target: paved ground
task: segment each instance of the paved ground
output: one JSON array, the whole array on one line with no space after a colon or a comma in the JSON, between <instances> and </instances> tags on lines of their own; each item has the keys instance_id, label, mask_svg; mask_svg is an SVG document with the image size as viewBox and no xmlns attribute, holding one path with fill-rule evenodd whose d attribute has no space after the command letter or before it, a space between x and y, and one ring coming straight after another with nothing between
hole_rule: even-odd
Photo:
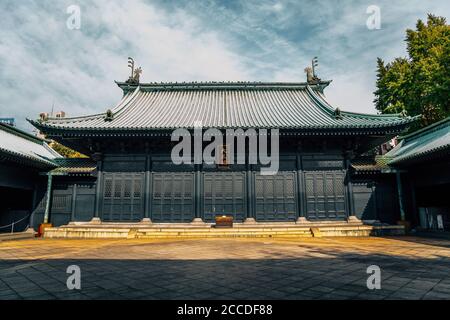
<instances>
[{"instance_id":1,"label":"paved ground","mask_svg":"<svg viewBox=\"0 0 450 320\"><path fill-rule=\"evenodd\" d=\"M402 237L398 238L348 238L285 240L234 239L218 240L157 240L153 241L133 240L25 240L0 243L0 299L219 299L450 299L450 241ZM81 291L69 291L66 286L66 267L76 264L81 268ZM366 270L369 265L378 265L382 271L381 290L369 291L366 285L367 275Z\"/></svg>"}]
</instances>

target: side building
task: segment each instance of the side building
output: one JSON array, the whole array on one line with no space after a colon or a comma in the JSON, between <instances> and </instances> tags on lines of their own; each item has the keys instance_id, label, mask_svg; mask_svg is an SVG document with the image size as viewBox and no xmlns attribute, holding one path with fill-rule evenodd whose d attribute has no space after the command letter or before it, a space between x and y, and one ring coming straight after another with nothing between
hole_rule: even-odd
<instances>
[{"instance_id":1,"label":"side building","mask_svg":"<svg viewBox=\"0 0 450 320\"><path fill-rule=\"evenodd\" d=\"M49 147L46 141L32 135L5 123L0 122L0 233L22 232L28 228L31 214L41 200L46 191L46 180L45 173L57 167L57 164L53 161L61 156Z\"/></svg>"},{"instance_id":2,"label":"side building","mask_svg":"<svg viewBox=\"0 0 450 320\"><path fill-rule=\"evenodd\" d=\"M404 197L403 201L404 205L401 209L411 216L410 220L414 226L418 226L424 229L441 230L450 231L450 117L408 135L400 137L398 146L385 155L391 168L396 169L397 180Z\"/></svg>"}]
</instances>

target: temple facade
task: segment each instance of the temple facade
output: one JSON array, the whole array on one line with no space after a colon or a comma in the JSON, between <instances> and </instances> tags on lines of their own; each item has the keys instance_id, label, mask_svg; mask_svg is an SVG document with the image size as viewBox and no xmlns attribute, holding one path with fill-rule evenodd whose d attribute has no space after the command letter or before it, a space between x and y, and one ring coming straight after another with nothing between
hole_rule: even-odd
<instances>
[{"instance_id":1,"label":"temple facade","mask_svg":"<svg viewBox=\"0 0 450 320\"><path fill-rule=\"evenodd\" d=\"M67 224L71 221L136 222L143 221L159 223L213 222L217 215L232 215L236 222L268 222L345 221L356 219L394 223L403 218L394 175L386 175L374 164L367 166L362 157L375 147L404 131L416 119L400 115L370 115L343 111L327 102L324 91L331 81L318 81L299 83L222 82L192 83L117 83L124 95L120 102L103 113L73 118L43 118L29 121L48 137L89 156L89 159L60 159L59 167L49 172L45 187L47 191L33 214L32 224L36 226L44 221L49 221L55 225ZM174 163L172 152L177 143L171 138L174 130L182 128L194 135L200 122L202 134L212 127L225 135L232 129L253 130L266 133L272 139L273 130L277 130L279 145L279 163L277 174L262 174L263 163L251 163L251 145L246 144L244 163L235 163L239 150L224 142L223 149L233 158L219 164L190 161L180 164Z\"/></svg>"}]
</instances>

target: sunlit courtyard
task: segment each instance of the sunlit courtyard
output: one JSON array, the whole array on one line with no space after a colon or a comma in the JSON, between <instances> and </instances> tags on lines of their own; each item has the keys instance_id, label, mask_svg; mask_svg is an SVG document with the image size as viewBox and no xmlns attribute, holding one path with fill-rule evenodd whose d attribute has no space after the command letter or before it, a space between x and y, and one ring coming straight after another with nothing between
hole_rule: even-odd
<instances>
[{"instance_id":1,"label":"sunlit courtyard","mask_svg":"<svg viewBox=\"0 0 450 320\"><path fill-rule=\"evenodd\" d=\"M0 299L242 299L450 299L450 241L408 237L390 238L307 238L299 240L238 239L156 240L46 240L37 239L17 241L0 242ZM379 266L381 273L381 289L368 290L367 283L369 277L368 266ZM81 290L69 290L67 284L70 275L67 271L69 266L79 266Z\"/></svg>"}]
</instances>

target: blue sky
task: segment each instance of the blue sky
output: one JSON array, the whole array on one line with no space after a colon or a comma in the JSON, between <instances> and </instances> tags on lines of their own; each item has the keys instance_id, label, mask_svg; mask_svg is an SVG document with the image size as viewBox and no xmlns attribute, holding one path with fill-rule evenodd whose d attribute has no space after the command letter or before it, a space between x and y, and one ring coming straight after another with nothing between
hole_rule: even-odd
<instances>
[{"instance_id":1,"label":"blue sky","mask_svg":"<svg viewBox=\"0 0 450 320\"><path fill-rule=\"evenodd\" d=\"M0 8L0 117L15 117L19 127L31 130L24 118L37 118L40 112L50 111L54 103L55 111L63 110L71 116L102 112L111 107L121 98L121 92L113 81L128 78L127 57L132 56L143 69L142 81L223 81L234 80L277 81L305 81L304 68L309 65L312 57L319 56L320 65L317 71L320 78L334 80L326 92L330 102L344 110L375 113L372 93L375 87L376 58L381 57L388 61L398 56L405 56L405 29L414 27L418 18L425 19L428 12L450 18L450 2L445 0L421 1L416 0L400 1L291 1L287 0L259 1L214 1L210 0L170 1L133 0L129 1L93 0L88 1L62 0L1 0ZM66 27L67 9L69 5L78 5L81 10L81 30L71 30ZM365 24L369 16L365 11L372 4L381 8L381 30L369 30Z\"/></svg>"}]
</instances>

